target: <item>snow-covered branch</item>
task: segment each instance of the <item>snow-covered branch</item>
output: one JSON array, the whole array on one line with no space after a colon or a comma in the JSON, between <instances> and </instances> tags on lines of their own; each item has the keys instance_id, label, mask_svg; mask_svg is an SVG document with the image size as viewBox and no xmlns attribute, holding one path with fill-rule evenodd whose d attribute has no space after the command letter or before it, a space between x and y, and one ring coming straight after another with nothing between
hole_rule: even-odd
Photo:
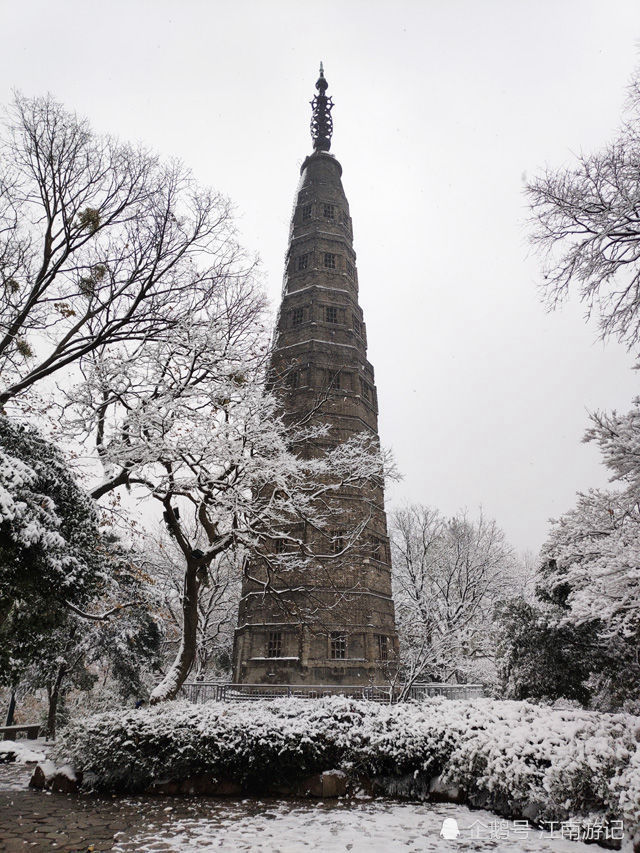
<instances>
[{"instance_id":1,"label":"snow-covered branch","mask_svg":"<svg viewBox=\"0 0 640 853\"><path fill-rule=\"evenodd\" d=\"M121 603L100 614L89 613L76 606L72 603L68 601L63 602L66 606L77 615L83 619L100 622L106 621L126 608L137 607L144 603L141 599L127 602Z\"/></svg>"}]
</instances>

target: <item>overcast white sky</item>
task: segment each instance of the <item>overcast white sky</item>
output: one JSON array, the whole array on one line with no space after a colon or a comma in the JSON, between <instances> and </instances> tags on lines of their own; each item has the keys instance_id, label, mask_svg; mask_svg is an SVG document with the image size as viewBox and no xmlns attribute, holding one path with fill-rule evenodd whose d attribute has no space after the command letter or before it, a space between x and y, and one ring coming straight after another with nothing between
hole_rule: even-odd
<instances>
[{"instance_id":1,"label":"overcast white sky","mask_svg":"<svg viewBox=\"0 0 640 853\"><path fill-rule=\"evenodd\" d=\"M628 80L639 59L640 5L636 0L399 0L347 0L306 3L290 0L129 0L52 2L0 0L3 49L0 53L1 102L7 103L14 87L31 96L50 91L67 106L89 117L95 128L184 159L201 181L227 193L236 203L244 244L261 255L266 286L275 310L279 298L291 207L301 161L312 150L307 126L318 64L322 58L335 102L333 152L341 162L353 219L362 305L368 326L369 356L376 370L382 442L393 449L405 479L389 491L388 505L422 501L450 514L463 507L494 516L516 548L537 550L546 536L547 519L571 507L576 490L607 483L595 449L581 443L589 409L627 407L639 389L631 358L615 343L601 344L578 304L548 315L538 300L539 262L528 250L522 185L526 175L571 161L571 152L594 150L611 137L618 123Z\"/></svg>"}]
</instances>

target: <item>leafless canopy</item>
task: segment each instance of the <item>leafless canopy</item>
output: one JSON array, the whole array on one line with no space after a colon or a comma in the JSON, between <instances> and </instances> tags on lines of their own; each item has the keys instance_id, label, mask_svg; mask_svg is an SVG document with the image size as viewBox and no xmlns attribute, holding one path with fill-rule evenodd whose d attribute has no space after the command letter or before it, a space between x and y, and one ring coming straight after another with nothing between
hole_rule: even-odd
<instances>
[{"instance_id":1,"label":"leafless canopy","mask_svg":"<svg viewBox=\"0 0 640 853\"><path fill-rule=\"evenodd\" d=\"M587 307L588 316L596 316L603 337L613 336L626 344L630 350L636 349L640 339L640 83L637 78L631 88L628 116L615 140L598 153L578 156L573 167L556 170L547 169L542 175L529 183L526 190L530 206L533 244L545 255L543 291L549 306L554 308L573 288Z\"/></svg>"},{"instance_id":2,"label":"leafless canopy","mask_svg":"<svg viewBox=\"0 0 640 853\"><path fill-rule=\"evenodd\" d=\"M202 308L221 281L246 276L253 264L246 262L235 239L228 199L214 192L198 187L189 171L178 162L161 163L151 152L96 135L84 120L67 111L50 97L28 99L18 95L7 114L0 146L0 407L39 381L83 360L91 352L121 342L141 342L156 338Z\"/></svg>"},{"instance_id":3,"label":"leafless canopy","mask_svg":"<svg viewBox=\"0 0 640 853\"><path fill-rule=\"evenodd\" d=\"M435 509L418 505L394 512L391 518L391 538L394 556L394 595L396 602L398 628L403 648L408 683L426 674L444 680L467 675L475 670L477 678L477 663L489 658L489 625L495 603L512 584L515 573L515 560L502 532L493 521L480 516L476 522L470 521L464 513L447 520Z\"/></svg>"}]
</instances>

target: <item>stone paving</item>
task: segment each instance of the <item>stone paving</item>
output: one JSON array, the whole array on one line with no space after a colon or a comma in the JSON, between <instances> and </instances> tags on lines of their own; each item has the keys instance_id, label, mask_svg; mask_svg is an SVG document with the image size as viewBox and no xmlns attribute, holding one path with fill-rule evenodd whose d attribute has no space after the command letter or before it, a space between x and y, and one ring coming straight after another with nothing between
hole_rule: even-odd
<instances>
[{"instance_id":1,"label":"stone paving","mask_svg":"<svg viewBox=\"0 0 640 853\"><path fill-rule=\"evenodd\" d=\"M42 850L85 851L93 845L93 851L112 851L116 834L127 830L127 817L117 800L104 800L98 803L95 798L59 795L25 789L34 768L20 765L0 765L0 850L9 853L19 850Z\"/></svg>"},{"instance_id":2,"label":"stone paving","mask_svg":"<svg viewBox=\"0 0 640 853\"><path fill-rule=\"evenodd\" d=\"M428 804L370 800L311 801L161 797L124 798L53 794L25 789L33 768L0 764L0 852L57 850L78 853L160 853L164 851L263 851L267 853L284 853L350 851L369 853L445 853L449 851L490 851L494 853L584 853L595 853L599 848L558 838L540 837L541 833L533 828L526 838L516 837L495 815L450 804ZM444 840L440 835L444 818L455 819L461 829L457 840ZM472 838L472 826L484 827ZM503 824L501 834L492 830Z\"/></svg>"}]
</instances>

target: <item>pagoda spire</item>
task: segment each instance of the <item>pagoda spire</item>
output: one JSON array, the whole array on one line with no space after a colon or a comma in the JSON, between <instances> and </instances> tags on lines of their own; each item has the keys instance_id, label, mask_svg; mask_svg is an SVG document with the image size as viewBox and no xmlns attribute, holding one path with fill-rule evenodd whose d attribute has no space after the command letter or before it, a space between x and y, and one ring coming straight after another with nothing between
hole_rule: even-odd
<instances>
[{"instance_id":1,"label":"pagoda spire","mask_svg":"<svg viewBox=\"0 0 640 853\"><path fill-rule=\"evenodd\" d=\"M315 85L318 92L310 103L312 107L311 132L314 150L318 152L329 152L331 145L331 140L333 129L333 124L331 113L333 106L332 98L326 95L328 84L324 76L324 69L321 61L320 66L319 77Z\"/></svg>"}]
</instances>

